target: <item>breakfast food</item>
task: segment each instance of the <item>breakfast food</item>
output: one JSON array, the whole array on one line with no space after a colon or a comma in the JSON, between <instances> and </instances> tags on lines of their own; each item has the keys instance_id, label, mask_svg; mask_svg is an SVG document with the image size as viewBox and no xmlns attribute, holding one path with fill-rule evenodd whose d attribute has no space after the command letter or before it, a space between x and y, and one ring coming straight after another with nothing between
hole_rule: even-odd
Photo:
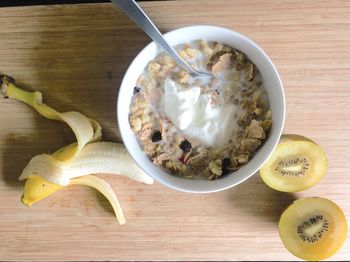
<instances>
[{"instance_id":1,"label":"breakfast food","mask_svg":"<svg viewBox=\"0 0 350 262\"><path fill-rule=\"evenodd\" d=\"M98 122L78 112L69 112L61 113L42 102L42 94L39 92L28 92L16 86L12 78L5 76L0 76L0 90L5 98L9 98L16 99L25 103L30 106L43 116L50 119L65 122L72 130L76 137L77 141L56 151L52 154L41 154L32 158L23 171L18 180L26 180L23 195L21 200L25 205L30 206L34 203L43 199L68 185L83 185L95 188L108 199L112 206L119 223L124 225L125 219L120 204L113 190L107 182L91 174L98 173L119 174L123 174L134 180L148 184L152 184L153 180L140 169L133 161L122 144L107 142L101 142L102 138L102 128Z\"/></svg>"},{"instance_id":2,"label":"breakfast food","mask_svg":"<svg viewBox=\"0 0 350 262\"><path fill-rule=\"evenodd\" d=\"M308 198L302 199L296 201L284 211L279 222L279 230L280 236L284 245L291 253L300 258L306 260L315 261L324 259L334 254L342 245L346 239L347 233L347 222L343 212L335 203L327 199L318 197L312 197Z\"/></svg>"},{"instance_id":3,"label":"breakfast food","mask_svg":"<svg viewBox=\"0 0 350 262\"><path fill-rule=\"evenodd\" d=\"M134 90L134 94L131 102L129 119L131 127L144 151L155 164L185 178L204 177L210 180L216 179L237 170L249 161L265 140L272 124L270 107L260 73L256 66L240 51L220 43L208 42L201 40L177 47L179 53L192 67L201 71L207 71L212 73L212 77L194 77L179 67L172 58L164 53L160 53L154 60L150 61L144 71L139 77Z\"/></svg>"},{"instance_id":4,"label":"breakfast food","mask_svg":"<svg viewBox=\"0 0 350 262\"><path fill-rule=\"evenodd\" d=\"M308 138L298 135L283 135L273 154L260 170L260 173L263 180L267 185L276 190L286 192L296 192L304 190L315 185L323 178L326 173L327 167L327 158L323 149L317 144Z\"/></svg>"}]
</instances>

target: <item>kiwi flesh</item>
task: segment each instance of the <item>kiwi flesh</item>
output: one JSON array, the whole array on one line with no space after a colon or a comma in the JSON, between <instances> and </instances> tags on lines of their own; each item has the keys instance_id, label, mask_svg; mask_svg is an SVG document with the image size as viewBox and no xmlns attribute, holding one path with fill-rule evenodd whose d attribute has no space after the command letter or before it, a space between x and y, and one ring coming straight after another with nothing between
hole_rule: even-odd
<instances>
[{"instance_id":1,"label":"kiwi flesh","mask_svg":"<svg viewBox=\"0 0 350 262\"><path fill-rule=\"evenodd\" d=\"M310 188L319 182L325 175L327 168L327 158L323 149L310 139L296 135L284 135L272 155L260 170L260 174L264 182L273 189L284 192L298 192Z\"/></svg>"},{"instance_id":2,"label":"kiwi flesh","mask_svg":"<svg viewBox=\"0 0 350 262\"><path fill-rule=\"evenodd\" d=\"M321 260L329 257L336 253L346 239L347 235L347 222L343 212L335 203L330 200L318 197L311 197L297 200L284 211L279 222L279 233L284 246L294 255L305 260Z\"/></svg>"}]
</instances>

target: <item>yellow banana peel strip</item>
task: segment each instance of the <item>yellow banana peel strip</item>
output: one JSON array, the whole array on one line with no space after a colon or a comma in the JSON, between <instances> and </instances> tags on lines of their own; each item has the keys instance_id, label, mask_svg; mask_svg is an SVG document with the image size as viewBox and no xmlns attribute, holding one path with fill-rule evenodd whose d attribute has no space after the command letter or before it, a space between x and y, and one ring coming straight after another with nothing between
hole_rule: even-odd
<instances>
[{"instance_id":1,"label":"yellow banana peel strip","mask_svg":"<svg viewBox=\"0 0 350 262\"><path fill-rule=\"evenodd\" d=\"M115 214L116 214L117 219L121 225L125 224L126 222L122 209L118 200L113 190L110 185L103 180L95 176L89 175L77 178L71 180L70 185L84 185L92 187L99 191L102 195L104 195L111 204Z\"/></svg>"},{"instance_id":2,"label":"yellow banana peel strip","mask_svg":"<svg viewBox=\"0 0 350 262\"><path fill-rule=\"evenodd\" d=\"M37 202L43 199L52 194L63 187L63 186L58 185L48 182L40 177L35 175L34 175L27 179L24 188L23 194L21 200L25 205L30 206L36 202Z\"/></svg>"},{"instance_id":3,"label":"yellow banana peel strip","mask_svg":"<svg viewBox=\"0 0 350 262\"><path fill-rule=\"evenodd\" d=\"M64 122L68 124L74 133L77 139L77 143L74 143L60 149L51 155L47 154L43 154L33 157L23 171L19 179L27 179L25 184L22 202L28 206L50 195L65 186L72 184L81 184L93 187L100 191L110 202L116 214L116 216L120 224L126 223L118 200L110 186L102 179L92 176L85 175L96 173L123 174L135 180L148 184L152 184L153 180L140 169L132 160L123 145L115 143L101 142L102 136L102 129L100 125L97 121L88 118L82 114L77 112L72 112L60 113L42 102L42 94L39 92L28 92L21 89L14 84L14 80L6 76L0 76L1 90L5 97L13 98L23 102L34 108L38 113L47 118Z\"/></svg>"}]
</instances>

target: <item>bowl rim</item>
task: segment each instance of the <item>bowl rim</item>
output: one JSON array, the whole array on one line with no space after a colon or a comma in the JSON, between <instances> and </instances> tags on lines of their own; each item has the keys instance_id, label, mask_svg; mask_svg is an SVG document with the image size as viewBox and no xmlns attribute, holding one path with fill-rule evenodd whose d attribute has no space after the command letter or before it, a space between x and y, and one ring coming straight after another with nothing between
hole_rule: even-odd
<instances>
[{"instance_id":1,"label":"bowl rim","mask_svg":"<svg viewBox=\"0 0 350 262\"><path fill-rule=\"evenodd\" d=\"M282 113L282 118L277 127L277 134L274 136L275 140L269 153L265 155L265 159L253 169L255 170L238 181L232 183L228 183L224 186L214 188L210 189L200 190L185 188L161 179L161 175L149 174L135 156L132 151L126 137L126 130L120 128L122 122L121 117L123 109L121 105L122 96L120 95L123 88L129 85L126 81L126 76L139 58L153 45L157 45L153 40L149 43L135 56L125 72L118 91L118 96L116 108L117 110L117 117L119 132L125 147L132 158L139 167L147 174L160 183L169 188L179 191L189 193L212 193L226 190L239 184L242 183L257 173L261 167L265 164L272 154L276 147L282 134L286 116L286 103L285 94L280 76L275 66L269 56L254 42L249 38L242 34L224 27L203 24L199 25L186 26L172 30L164 34L165 39L166 38L181 31L185 31L197 29L208 29L222 31L220 32L227 31L225 32L243 39L256 49L270 65L273 71L273 74L276 78L281 93Z\"/></svg>"}]
</instances>

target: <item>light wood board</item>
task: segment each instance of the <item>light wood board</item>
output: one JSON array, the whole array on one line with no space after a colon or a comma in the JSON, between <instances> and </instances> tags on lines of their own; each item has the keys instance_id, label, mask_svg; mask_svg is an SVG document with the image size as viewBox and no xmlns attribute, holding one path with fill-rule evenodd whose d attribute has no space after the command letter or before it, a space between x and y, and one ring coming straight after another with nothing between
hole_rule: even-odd
<instances>
[{"instance_id":1,"label":"light wood board","mask_svg":"<svg viewBox=\"0 0 350 262\"><path fill-rule=\"evenodd\" d=\"M244 34L260 45L273 60L283 80L287 101L287 113L285 133L299 133L315 139L327 152L330 165L326 176L315 188L293 195L279 193L266 187L258 175L232 189L219 193L204 195L185 194L168 189L158 183L151 186L145 186L122 177L103 176L117 193L125 212L127 223L124 227L118 225L107 202L93 190L77 186L60 191L28 209L20 203L23 183L18 182L17 178L29 159L38 153L51 152L72 141L74 137L63 124L44 119L23 104L10 100L0 101L0 260L256 260L296 260L284 248L278 236L277 223L281 212L295 197L322 196L334 200L342 207L349 221L350 214L350 1L221 0L209 1L194 1L144 2L142 6L163 32L183 26L198 24L210 24L228 27ZM101 122L106 140L120 141L115 112L118 87L128 65L149 39L110 4L89 4L4 8L0 8L0 72L11 75L22 85L29 89L42 91L47 102L60 111L77 110ZM331 260L350 260L350 242L348 238L345 244Z\"/></svg>"}]
</instances>

